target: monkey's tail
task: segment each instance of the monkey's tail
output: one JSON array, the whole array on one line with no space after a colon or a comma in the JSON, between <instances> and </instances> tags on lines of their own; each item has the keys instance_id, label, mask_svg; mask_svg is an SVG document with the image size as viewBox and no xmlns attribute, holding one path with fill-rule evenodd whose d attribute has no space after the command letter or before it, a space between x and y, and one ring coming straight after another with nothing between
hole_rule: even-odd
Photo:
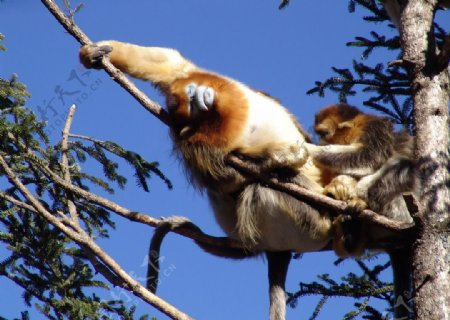
<instances>
[{"instance_id":1,"label":"monkey's tail","mask_svg":"<svg viewBox=\"0 0 450 320\"><path fill-rule=\"evenodd\" d=\"M171 231L181 228L205 235L202 230L186 218L178 217L172 217L161 222L155 229L152 239L151 238L148 254L148 258L147 281L146 286L152 293L156 292L159 280L160 260L162 260L160 256L160 250L162 242L166 235ZM236 242L226 237L216 237L208 236L208 242L195 240L195 243L206 252L213 255L226 258L235 259L243 259L253 257L259 255L260 251L251 251L241 247L233 246Z\"/></svg>"}]
</instances>

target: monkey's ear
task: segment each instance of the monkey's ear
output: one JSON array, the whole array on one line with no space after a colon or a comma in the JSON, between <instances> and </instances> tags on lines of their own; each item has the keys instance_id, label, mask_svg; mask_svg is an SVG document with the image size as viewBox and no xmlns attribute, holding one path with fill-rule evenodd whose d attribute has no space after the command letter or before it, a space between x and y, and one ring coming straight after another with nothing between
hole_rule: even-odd
<instances>
[{"instance_id":1,"label":"monkey's ear","mask_svg":"<svg viewBox=\"0 0 450 320\"><path fill-rule=\"evenodd\" d=\"M338 124L338 128L340 129L347 128L353 128L354 126L354 121L350 120L348 121L342 122Z\"/></svg>"}]
</instances>

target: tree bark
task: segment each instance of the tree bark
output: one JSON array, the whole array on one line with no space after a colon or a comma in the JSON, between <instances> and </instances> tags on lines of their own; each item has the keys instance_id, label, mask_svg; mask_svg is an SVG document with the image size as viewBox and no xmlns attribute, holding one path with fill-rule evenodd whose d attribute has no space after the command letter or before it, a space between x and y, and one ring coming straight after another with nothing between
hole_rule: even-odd
<instances>
[{"instance_id":1,"label":"tree bark","mask_svg":"<svg viewBox=\"0 0 450 320\"><path fill-rule=\"evenodd\" d=\"M438 0L409 0L403 9L401 21L401 37L403 52L403 60L409 71L414 99L415 156L418 162L418 173L422 183L422 194L420 200L422 208L417 220L419 228L419 235L413 245L412 256L413 264L414 306L417 320L446 320L450 319L450 313L449 222L448 159L448 148L449 130L448 126L449 78L447 67L448 59L446 64L439 63L441 57L435 43L433 28L433 19Z\"/></svg>"}]
</instances>

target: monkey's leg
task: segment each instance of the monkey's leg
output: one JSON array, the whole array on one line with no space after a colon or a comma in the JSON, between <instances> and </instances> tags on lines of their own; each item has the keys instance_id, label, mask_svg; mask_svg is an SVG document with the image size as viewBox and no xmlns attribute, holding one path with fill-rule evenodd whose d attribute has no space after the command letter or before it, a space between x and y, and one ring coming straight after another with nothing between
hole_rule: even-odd
<instances>
[{"instance_id":1,"label":"monkey's leg","mask_svg":"<svg viewBox=\"0 0 450 320\"><path fill-rule=\"evenodd\" d=\"M353 256L357 257L363 254L365 245L367 240L365 225L353 214L342 214L337 217L333 223L334 231L332 246L336 254L340 257L344 257Z\"/></svg>"},{"instance_id":2,"label":"monkey's leg","mask_svg":"<svg viewBox=\"0 0 450 320\"><path fill-rule=\"evenodd\" d=\"M270 320L285 320L286 307L285 284L288 268L291 258L291 252L287 251L275 252L271 252L267 251L266 254L268 262L269 293L270 295Z\"/></svg>"},{"instance_id":3,"label":"monkey's leg","mask_svg":"<svg viewBox=\"0 0 450 320\"><path fill-rule=\"evenodd\" d=\"M364 199L372 210L392 219L399 221L411 223L414 222L403 198L403 193L411 193L418 196L420 188L420 181L417 177L414 162L408 159L393 159L384 164L375 174L364 177L358 183L356 187L356 193L359 198Z\"/></svg>"},{"instance_id":4,"label":"monkey's leg","mask_svg":"<svg viewBox=\"0 0 450 320\"><path fill-rule=\"evenodd\" d=\"M409 247L393 250L388 253L391 261L391 266L393 271L394 293L394 318L397 319L413 320L412 289L412 277L411 279L412 266L411 251Z\"/></svg>"}]
</instances>

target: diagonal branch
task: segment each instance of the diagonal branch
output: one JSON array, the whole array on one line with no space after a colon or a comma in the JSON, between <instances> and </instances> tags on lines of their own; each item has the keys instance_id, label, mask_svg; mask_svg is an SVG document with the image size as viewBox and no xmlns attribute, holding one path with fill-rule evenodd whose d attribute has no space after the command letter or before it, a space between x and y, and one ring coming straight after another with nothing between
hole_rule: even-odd
<instances>
[{"instance_id":1,"label":"diagonal branch","mask_svg":"<svg viewBox=\"0 0 450 320\"><path fill-rule=\"evenodd\" d=\"M227 159L227 163L240 171L259 178L263 182L272 188L286 193L294 197L311 205L324 207L331 210L337 214L345 212L348 206L346 202L337 200L327 196L313 192L307 189L301 187L294 183L281 182L276 177L266 177L262 174L257 165L247 161L244 161L235 156L229 156ZM390 219L369 209L366 209L357 214L359 218L393 231L400 231L407 230L413 227L413 224Z\"/></svg>"},{"instance_id":2,"label":"diagonal branch","mask_svg":"<svg viewBox=\"0 0 450 320\"><path fill-rule=\"evenodd\" d=\"M105 70L111 77L115 81L132 95L145 109L151 113L161 121L167 125L169 125L169 118L167 112L157 103L150 99L141 91L119 70L112 65L107 58L102 58L102 65ZM92 42L77 25L61 11L57 4L55 4L53 0L41 0L42 2L69 34L70 34L82 45L92 44Z\"/></svg>"}]
</instances>

